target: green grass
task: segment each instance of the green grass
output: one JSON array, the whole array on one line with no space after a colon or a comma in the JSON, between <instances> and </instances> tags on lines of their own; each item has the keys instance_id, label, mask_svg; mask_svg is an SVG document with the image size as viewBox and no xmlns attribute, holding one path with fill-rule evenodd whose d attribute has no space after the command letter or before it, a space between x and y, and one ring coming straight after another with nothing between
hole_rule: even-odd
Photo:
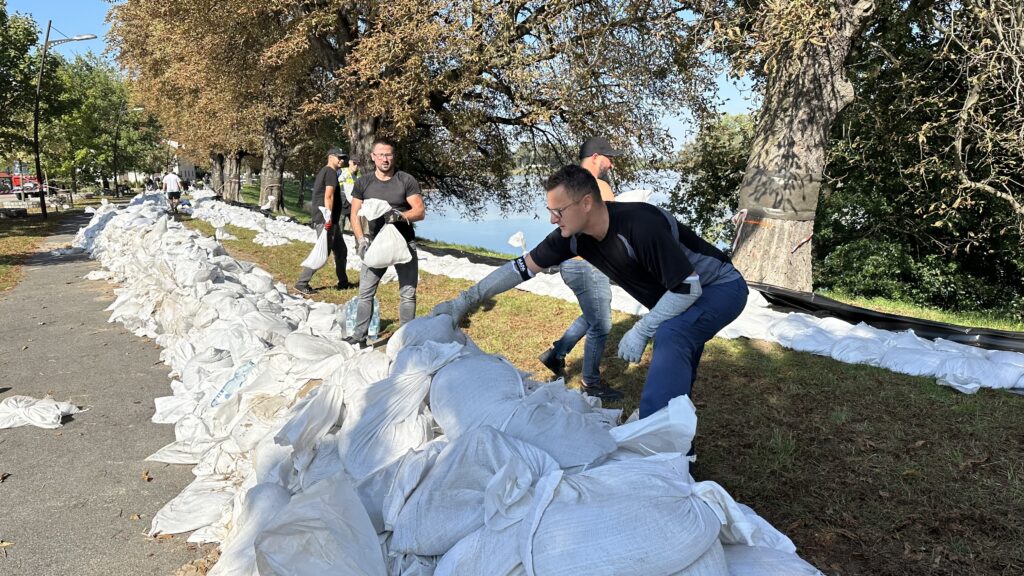
<instances>
[{"instance_id":1,"label":"green grass","mask_svg":"<svg viewBox=\"0 0 1024 576\"><path fill-rule=\"evenodd\" d=\"M834 291L822 291L821 295L849 304L877 311L882 312L970 327L980 327L1012 331L1024 331L1024 320L1017 319L995 312L956 312L941 310L879 297L867 298Z\"/></svg>"},{"instance_id":2,"label":"green grass","mask_svg":"<svg viewBox=\"0 0 1024 576\"><path fill-rule=\"evenodd\" d=\"M22 267L25 261L36 253L40 244L55 231L62 217L72 211L57 212L50 210L45 221L36 211L26 218L0 219L0 294L12 289L22 278Z\"/></svg>"},{"instance_id":3,"label":"green grass","mask_svg":"<svg viewBox=\"0 0 1024 576\"><path fill-rule=\"evenodd\" d=\"M828 574L890 576L950 576L1024 573L1024 422L1024 398L990 389L968 396L937 385L933 379L911 377L868 366L843 364L828 358L788 350L762 341L714 339L707 344L693 396L699 413L697 477L718 482L740 501L749 505L793 539L802 555ZM503 355L520 368L546 378L548 374L536 358L580 313L576 304L514 290L489 302L466 318L461 326L486 351ZM232 255L255 262L291 286L310 247L302 243L266 248L252 244L253 231L228 227L240 239L223 243ZM640 366L629 366L613 357L618 341L635 319L613 312L613 327L602 368L604 377L627 394L618 405L627 414L637 407L651 353L649 348ZM453 297L471 283L421 272L417 308L422 315L440 301ZM398 304L395 284L380 288L383 331L395 330ZM340 304L355 296L356 290L323 289L313 298ZM583 346L578 346L566 360L571 386L578 384ZM314 278L314 285L333 283L331 263ZM214 231L204 222L190 221L188 225L209 235Z\"/></svg>"},{"instance_id":4,"label":"green grass","mask_svg":"<svg viewBox=\"0 0 1024 576\"><path fill-rule=\"evenodd\" d=\"M284 214L294 219L299 222L308 223L311 218L309 212L305 211L298 201L299 195L299 182L286 179L283 183L285 202L285 209ZM251 204L259 204L260 192L260 187L257 185L246 185L242 187L241 197L243 202ZM305 202L310 201L311 193L307 190L303 197ZM312 179L306 182L307 187L312 184Z\"/></svg>"}]
</instances>

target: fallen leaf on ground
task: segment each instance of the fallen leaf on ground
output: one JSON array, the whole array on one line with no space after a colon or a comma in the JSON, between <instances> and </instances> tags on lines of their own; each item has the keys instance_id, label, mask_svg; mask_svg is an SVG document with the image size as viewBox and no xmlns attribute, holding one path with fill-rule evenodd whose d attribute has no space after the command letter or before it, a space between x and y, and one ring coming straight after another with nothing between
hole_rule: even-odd
<instances>
[{"instance_id":1,"label":"fallen leaf on ground","mask_svg":"<svg viewBox=\"0 0 1024 576\"><path fill-rule=\"evenodd\" d=\"M137 513L133 514L130 517L131 520L141 520L141 515Z\"/></svg>"},{"instance_id":2,"label":"fallen leaf on ground","mask_svg":"<svg viewBox=\"0 0 1024 576\"><path fill-rule=\"evenodd\" d=\"M0 540L0 548L6 548L14 545L14 543L9 541L4 541Z\"/></svg>"},{"instance_id":3,"label":"fallen leaf on ground","mask_svg":"<svg viewBox=\"0 0 1024 576\"><path fill-rule=\"evenodd\" d=\"M0 483L4 482L7 478L11 476L11 474L9 473L0 473Z\"/></svg>"},{"instance_id":4,"label":"fallen leaf on ground","mask_svg":"<svg viewBox=\"0 0 1024 576\"><path fill-rule=\"evenodd\" d=\"M145 481L146 482L151 482L154 478L149 475L148 470L144 470L141 475L141 479Z\"/></svg>"}]
</instances>

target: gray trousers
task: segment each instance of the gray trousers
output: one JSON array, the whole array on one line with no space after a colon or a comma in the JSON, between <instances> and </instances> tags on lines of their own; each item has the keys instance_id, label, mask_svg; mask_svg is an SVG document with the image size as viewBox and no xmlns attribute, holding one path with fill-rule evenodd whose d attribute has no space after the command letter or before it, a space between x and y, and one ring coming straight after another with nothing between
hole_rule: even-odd
<instances>
[{"instance_id":1,"label":"gray trousers","mask_svg":"<svg viewBox=\"0 0 1024 576\"><path fill-rule=\"evenodd\" d=\"M418 283L418 259L415 240L407 243L412 257L409 262L395 265L399 284L399 322L403 325L415 318L416 308L416 291ZM364 264L360 271L359 294L356 322L353 335L356 340L362 340L366 339L372 314L373 300L376 294L380 281L387 269L383 268L370 268Z\"/></svg>"}]
</instances>

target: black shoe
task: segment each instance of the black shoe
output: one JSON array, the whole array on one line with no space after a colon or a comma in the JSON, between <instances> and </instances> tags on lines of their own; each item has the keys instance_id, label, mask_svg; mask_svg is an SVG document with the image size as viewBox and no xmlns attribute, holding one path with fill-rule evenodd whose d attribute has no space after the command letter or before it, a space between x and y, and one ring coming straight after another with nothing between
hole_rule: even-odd
<instances>
[{"instance_id":1,"label":"black shoe","mask_svg":"<svg viewBox=\"0 0 1024 576\"><path fill-rule=\"evenodd\" d=\"M354 347L358 350L368 347L367 343L365 339L361 340L356 339L354 336L350 336L343 339L343 341L349 344Z\"/></svg>"},{"instance_id":2,"label":"black shoe","mask_svg":"<svg viewBox=\"0 0 1024 576\"><path fill-rule=\"evenodd\" d=\"M556 377L565 378L565 362L564 358L559 358L555 356L554 348L549 348L538 357L538 360L553 373Z\"/></svg>"},{"instance_id":3,"label":"black shoe","mask_svg":"<svg viewBox=\"0 0 1024 576\"><path fill-rule=\"evenodd\" d=\"M616 401L621 400L624 396L623 392L611 387L602 379L597 385L590 385L584 384L582 387L582 391L589 396L599 398L604 401Z\"/></svg>"},{"instance_id":4,"label":"black shoe","mask_svg":"<svg viewBox=\"0 0 1024 576\"><path fill-rule=\"evenodd\" d=\"M347 282L339 282L335 285L335 289L338 290L345 290L354 288L354 285L350 282L345 281Z\"/></svg>"},{"instance_id":5,"label":"black shoe","mask_svg":"<svg viewBox=\"0 0 1024 576\"><path fill-rule=\"evenodd\" d=\"M302 294L307 295L311 295L315 294L315 290L307 284L296 284L294 287L295 290Z\"/></svg>"}]
</instances>

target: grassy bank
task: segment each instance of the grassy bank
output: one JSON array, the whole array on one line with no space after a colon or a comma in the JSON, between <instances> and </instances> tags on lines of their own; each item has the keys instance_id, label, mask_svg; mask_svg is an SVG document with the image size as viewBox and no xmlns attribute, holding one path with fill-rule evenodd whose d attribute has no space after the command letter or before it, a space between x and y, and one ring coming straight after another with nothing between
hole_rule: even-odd
<instances>
[{"instance_id":1,"label":"grassy bank","mask_svg":"<svg viewBox=\"0 0 1024 576\"><path fill-rule=\"evenodd\" d=\"M697 445L700 461L695 473L699 479L715 480L790 536L803 556L830 575L949 575L1018 574L1024 570L1024 449L1024 398L986 389L971 397L937 385L932 379L904 376L876 368L843 364L830 359L792 351L761 341L715 339L707 345L694 395L700 418ZM502 295L467 318L462 327L486 351L504 355L518 367L548 376L536 358L580 312L575 304L518 291ZM287 284L293 284L310 246L302 244L265 248L252 243L252 231L230 228L240 239L223 243L234 256L256 262ZM637 405L651 350L639 367L631 367L613 357L618 341L634 320L616 312L603 366L604 377L627 393L620 406L629 414ZM420 314L468 286L468 282L421 273L417 305ZM392 284L380 288L383 330L393 331L397 316L397 288ZM313 298L340 304L355 296L355 290L323 289ZM567 359L571 385L578 384L582 345ZM314 285L334 284L330 263L314 280ZM210 226L193 220L187 225L212 235Z\"/></svg>"},{"instance_id":2,"label":"grassy bank","mask_svg":"<svg viewBox=\"0 0 1024 576\"><path fill-rule=\"evenodd\" d=\"M0 295L17 285L22 275L22 267L25 261L36 253L39 246L49 235L53 234L60 223L61 218L70 212L48 212L48 218L44 221L38 213L32 214L28 218L0 219Z\"/></svg>"},{"instance_id":3,"label":"grassy bank","mask_svg":"<svg viewBox=\"0 0 1024 576\"><path fill-rule=\"evenodd\" d=\"M841 292L830 291L820 293L830 298L853 305L873 310L916 318L972 327L981 327L1012 331L1024 331L1024 320L1012 318L1005 314L978 312L954 312L930 308L914 304L879 297L871 298L855 296Z\"/></svg>"}]
</instances>

